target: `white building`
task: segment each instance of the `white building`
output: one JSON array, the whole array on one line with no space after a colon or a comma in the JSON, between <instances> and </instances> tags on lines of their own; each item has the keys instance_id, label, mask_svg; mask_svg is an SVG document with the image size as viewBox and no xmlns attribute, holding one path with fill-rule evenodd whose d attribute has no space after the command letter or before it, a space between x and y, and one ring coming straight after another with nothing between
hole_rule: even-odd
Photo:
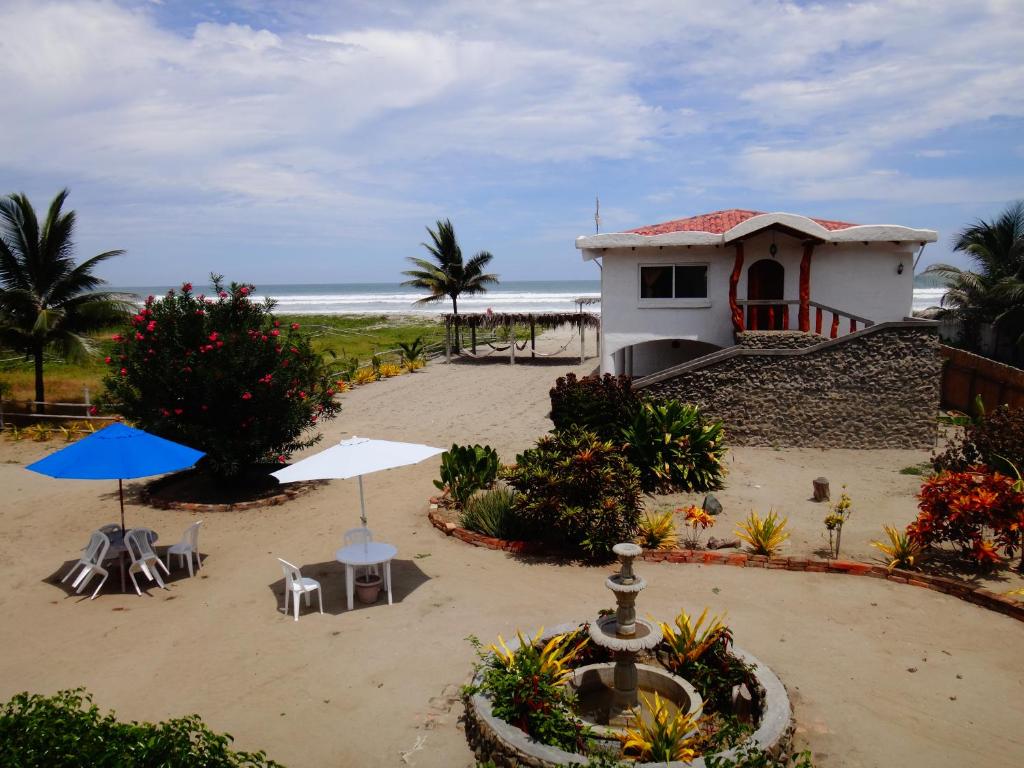
<instances>
[{"instance_id":1,"label":"white building","mask_svg":"<svg viewBox=\"0 0 1024 768\"><path fill-rule=\"evenodd\" d=\"M798 330L832 337L882 321L902 320L911 314L914 266L925 244L937 240L937 232L894 225L859 225L782 213L766 213L732 209L644 227L627 232L581 236L575 241L585 260L595 260L601 268L602 372L643 376L735 344L737 333L747 330Z\"/></svg>"}]
</instances>

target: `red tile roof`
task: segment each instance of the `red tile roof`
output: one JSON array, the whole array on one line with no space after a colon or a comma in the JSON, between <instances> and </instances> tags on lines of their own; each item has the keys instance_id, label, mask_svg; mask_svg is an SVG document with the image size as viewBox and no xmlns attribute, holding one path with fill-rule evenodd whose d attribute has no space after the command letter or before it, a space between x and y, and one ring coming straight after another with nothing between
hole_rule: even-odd
<instances>
[{"instance_id":1,"label":"red tile roof","mask_svg":"<svg viewBox=\"0 0 1024 768\"><path fill-rule=\"evenodd\" d=\"M738 209L729 209L642 227L627 231L631 234L650 236L683 231L699 231L717 234L723 234L737 225L755 216L762 215L763 212ZM818 219L811 219L828 230L833 231L847 228L858 225L846 222Z\"/></svg>"}]
</instances>

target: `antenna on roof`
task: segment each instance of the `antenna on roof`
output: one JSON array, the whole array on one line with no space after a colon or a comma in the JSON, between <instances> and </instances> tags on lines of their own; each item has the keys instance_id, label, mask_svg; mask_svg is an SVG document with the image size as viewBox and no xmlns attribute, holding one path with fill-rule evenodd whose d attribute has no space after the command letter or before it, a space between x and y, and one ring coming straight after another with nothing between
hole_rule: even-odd
<instances>
[{"instance_id":1,"label":"antenna on roof","mask_svg":"<svg viewBox=\"0 0 1024 768\"><path fill-rule=\"evenodd\" d=\"M595 234L598 234L600 230L600 205L599 196L595 196L595 212L594 216L595 226Z\"/></svg>"}]
</instances>

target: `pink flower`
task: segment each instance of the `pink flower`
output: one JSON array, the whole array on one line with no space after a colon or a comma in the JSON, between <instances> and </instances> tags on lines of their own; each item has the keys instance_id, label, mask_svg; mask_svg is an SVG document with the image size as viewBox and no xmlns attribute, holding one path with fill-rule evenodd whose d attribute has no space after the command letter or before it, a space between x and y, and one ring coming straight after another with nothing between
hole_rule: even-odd
<instances>
[{"instance_id":1,"label":"pink flower","mask_svg":"<svg viewBox=\"0 0 1024 768\"><path fill-rule=\"evenodd\" d=\"M223 347L224 346L224 342L222 341L217 341L216 344L217 348L219 349Z\"/></svg>"},{"instance_id":2,"label":"pink flower","mask_svg":"<svg viewBox=\"0 0 1024 768\"><path fill-rule=\"evenodd\" d=\"M278 463L282 464L286 463L286 457L283 455L279 455L277 458Z\"/></svg>"},{"instance_id":3,"label":"pink flower","mask_svg":"<svg viewBox=\"0 0 1024 768\"><path fill-rule=\"evenodd\" d=\"M156 327L156 321L150 321L147 325L147 332L151 332L155 331Z\"/></svg>"},{"instance_id":4,"label":"pink flower","mask_svg":"<svg viewBox=\"0 0 1024 768\"><path fill-rule=\"evenodd\" d=\"M213 342L217 341L218 337L218 333L214 330L208 337L211 342Z\"/></svg>"},{"instance_id":5,"label":"pink flower","mask_svg":"<svg viewBox=\"0 0 1024 768\"><path fill-rule=\"evenodd\" d=\"M116 334L111 337L113 342L120 342L124 339L123 338L120 334Z\"/></svg>"},{"instance_id":6,"label":"pink flower","mask_svg":"<svg viewBox=\"0 0 1024 768\"><path fill-rule=\"evenodd\" d=\"M252 397L251 393L245 391L242 395L242 399L247 401L251 399Z\"/></svg>"},{"instance_id":7,"label":"pink flower","mask_svg":"<svg viewBox=\"0 0 1024 768\"><path fill-rule=\"evenodd\" d=\"M204 310L200 308L195 311L195 314L200 316L205 314L205 312Z\"/></svg>"},{"instance_id":8,"label":"pink flower","mask_svg":"<svg viewBox=\"0 0 1024 768\"><path fill-rule=\"evenodd\" d=\"M192 285L190 282L186 282L182 284L181 288L182 292L187 293L191 291L192 289Z\"/></svg>"},{"instance_id":9,"label":"pink flower","mask_svg":"<svg viewBox=\"0 0 1024 768\"><path fill-rule=\"evenodd\" d=\"M299 323L292 323L290 327L292 331L298 330L300 327Z\"/></svg>"},{"instance_id":10,"label":"pink flower","mask_svg":"<svg viewBox=\"0 0 1024 768\"><path fill-rule=\"evenodd\" d=\"M105 364L109 365L112 361L112 359L110 356L106 356L104 359Z\"/></svg>"},{"instance_id":11,"label":"pink flower","mask_svg":"<svg viewBox=\"0 0 1024 768\"><path fill-rule=\"evenodd\" d=\"M174 411L175 415L179 415L179 416L183 414L183 409L181 408L175 408Z\"/></svg>"},{"instance_id":12,"label":"pink flower","mask_svg":"<svg viewBox=\"0 0 1024 768\"><path fill-rule=\"evenodd\" d=\"M121 368L120 373L120 374L122 377L127 375L128 372L126 368Z\"/></svg>"},{"instance_id":13,"label":"pink flower","mask_svg":"<svg viewBox=\"0 0 1024 768\"><path fill-rule=\"evenodd\" d=\"M139 332L136 332L135 337L136 341L142 341L144 338L143 334Z\"/></svg>"},{"instance_id":14,"label":"pink flower","mask_svg":"<svg viewBox=\"0 0 1024 768\"><path fill-rule=\"evenodd\" d=\"M300 399L306 399L307 395L305 391L300 391L299 394Z\"/></svg>"},{"instance_id":15,"label":"pink flower","mask_svg":"<svg viewBox=\"0 0 1024 768\"><path fill-rule=\"evenodd\" d=\"M245 286L241 286L239 290L241 294L241 295L246 296L248 295L250 291L249 287Z\"/></svg>"},{"instance_id":16,"label":"pink flower","mask_svg":"<svg viewBox=\"0 0 1024 768\"><path fill-rule=\"evenodd\" d=\"M90 415L94 415L98 414L98 408L95 406L91 406L88 411Z\"/></svg>"},{"instance_id":17,"label":"pink flower","mask_svg":"<svg viewBox=\"0 0 1024 768\"><path fill-rule=\"evenodd\" d=\"M218 294L220 298L227 298L228 294L224 291L220 291L219 294Z\"/></svg>"},{"instance_id":18,"label":"pink flower","mask_svg":"<svg viewBox=\"0 0 1024 768\"><path fill-rule=\"evenodd\" d=\"M275 329L271 330L270 335L274 337L278 337L280 335L280 331L279 330L275 328Z\"/></svg>"},{"instance_id":19,"label":"pink flower","mask_svg":"<svg viewBox=\"0 0 1024 768\"><path fill-rule=\"evenodd\" d=\"M280 321L278 320L274 320L273 322L273 326L276 328L280 326Z\"/></svg>"}]
</instances>

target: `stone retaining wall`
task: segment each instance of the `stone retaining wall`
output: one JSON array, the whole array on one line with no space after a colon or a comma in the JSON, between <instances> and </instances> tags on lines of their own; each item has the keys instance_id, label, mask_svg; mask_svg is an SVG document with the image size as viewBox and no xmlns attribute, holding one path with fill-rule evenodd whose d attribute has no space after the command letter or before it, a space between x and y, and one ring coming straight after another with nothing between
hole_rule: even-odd
<instances>
[{"instance_id":1,"label":"stone retaining wall","mask_svg":"<svg viewBox=\"0 0 1024 768\"><path fill-rule=\"evenodd\" d=\"M728 442L738 445L852 448L901 448L926 449L935 447L942 363L935 324L915 321L879 324L831 341L800 332L749 333L742 337L743 344L635 381L634 387L650 398L673 398L700 405L708 416L725 422ZM764 348L768 336L783 347Z\"/></svg>"},{"instance_id":2,"label":"stone retaining wall","mask_svg":"<svg viewBox=\"0 0 1024 768\"><path fill-rule=\"evenodd\" d=\"M824 336L808 332L792 331L744 331L736 334L736 342L740 347L763 349L796 349L813 346L827 340Z\"/></svg>"}]
</instances>

